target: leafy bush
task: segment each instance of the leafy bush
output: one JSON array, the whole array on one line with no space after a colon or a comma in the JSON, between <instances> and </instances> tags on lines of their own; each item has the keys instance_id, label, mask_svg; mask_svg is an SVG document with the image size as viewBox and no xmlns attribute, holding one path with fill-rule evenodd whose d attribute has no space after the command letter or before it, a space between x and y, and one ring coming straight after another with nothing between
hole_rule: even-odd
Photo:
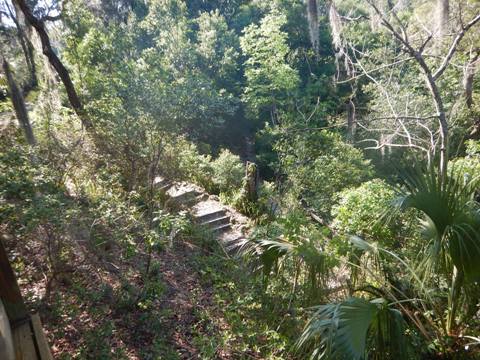
<instances>
[{"instance_id":1,"label":"leafy bush","mask_svg":"<svg viewBox=\"0 0 480 360\"><path fill-rule=\"evenodd\" d=\"M373 171L369 161L365 159L361 151L342 141L341 135L327 131L296 135L292 138L286 138L275 145L275 149L280 153L280 164L288 179L287 192L296 192L296 198L301 198L317 212L324 216L328 216L337 192L349 187L357 185L371 177Z\"/></svg>"},{"instance_id":2,"label":"leafy bush","mask_svg":"<svg viewBox=\"0 0 480 360\"><path fill-rule=\"evenodd\" d=\"M244 166L239 156L232 153L227 149L223 149L215 160L211 164L213 172L213 183L219 192L227 193L231 193L241 187L244 175Z\"/></svg>"},{"instance_id":3,"label":"leafy bush","mask_svg":"<svg viewBox=\"0 0 480 360\"><path fill-rule=\"evenodd\" d=\"M453 159L449 163L449 168L450 174L454 174L463 176L464 178L468 177L470 179L480 176L480 141L468 140L466 143L466 156Z\"/></svg>"},{"instance_id":4,"label":"leafy bush","mask_svg":"<svg viewBox=\"0 0 480 360\"><path fill-rule=\"evenodd\" d=\"M222 150L217 158L213 160L210 155L204 155L200 153L197 145L189 141L183 137L179 137L168 140L164 148L162 158L160 162L160 170L163 175L173 179L190 181L204 187L207 191L215 193L224 193L228 198L232 196L235 191L241 188L244 175L244 167L238 155L235 155L228 150Z\"/></svg>"},{"instance_id":5,"label":"leafy bush","mask_svg":"<svg viewBox=\"0 0 480 360\"><path fill-rule=\"evenodd\" d=\"M213 187L212 179L213 175L213 170L211 166L211 156L200 154L197 146L183 137L174 138L166 139L166 143L162 153L162 157L160 161L160 170L163 175L171 179L192 181L208 189Z\"/></svg>"},{"instance_id":6,"label":"leafy bush","mask_svg":"<svg viewBox=\"0 0 480 360\"><path fill-rule=\"evenodd\" d=\"M364 183L357 187L344 190L338 196L339 200L337 205L332 210L333 222L333 226L340 234L351 235L357 235L371 240L380 242L384 245L394 245L400 235L404 237L413 235L411 230L407 227L412 227L416 223L411 214L402 214L393 219L388 218L385 216L385 211L395 199L395 189L384 181L379 179L375 179Z\"/></svg>"}]
</instances>

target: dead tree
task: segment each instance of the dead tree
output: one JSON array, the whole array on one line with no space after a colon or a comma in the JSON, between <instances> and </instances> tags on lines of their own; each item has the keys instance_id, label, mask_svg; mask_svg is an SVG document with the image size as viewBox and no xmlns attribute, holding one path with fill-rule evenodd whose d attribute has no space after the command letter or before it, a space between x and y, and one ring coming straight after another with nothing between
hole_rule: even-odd
<instances>
[{"instance_id":1,"label":"dead tree","mask_svg":"<svg viewBox=\"0 0 480 360\"><path fill-rule=\"evenodd\" d=\"M426 59L429 55L424 53L428 44L434 37L434 33L421 24L426 34L419 41L419 34L412 35L408 33L407 26L397 15L395 7L391 8L386 11L382 10L374 0L366 0L372 11L380 20L382 25L399 44L404 57L396 56L393 62L382 65L374 69L368 69L362 62L361 58L366 56L361 50L357 49L353 45L349 45L349 52L344 51L344 55L350 57L350 61L360 73L352 75L350 81L355 80L360 76L365 76L379 88L386 102L391 109L391 117L395 122L395 127L393 132L385 137L386 141L378 142L376 148L380 149L385 146L404 146L426 150L424 146L418 144L409 128L410 122L424 129L430 139L419 139L428 143L432 150L439 146L440 159L439 173L443 178L446 174L448 159L449 133L449 127L444 99L439 86L442 76L454 57L459 48L459 44L465 36L474 26L480 22L480 14L476 14L469 22L461 22L456 30L452 30L452 40L443 56L437 55L440 59L436 65ZM394 108L395 96L388 93L388 91L374 75L376 71L392 68L401 64L414 61L423 76L425 85L429 92L435 114L432 116L404 114L400 115ZM434 131L425 124L424 119L436 119L438 131ZM405 144L392 142L397 137L401 137ZM438 140L433 139L438 136Z\"/></svg>"},{"instance_id":2,"label":"dead tree","mask_svg":"<svg viewBox=\"0 0 480 360\"><path fill-rule=\"evenodd\" d=\"M427 36L426 40L416 49L404 31L402 32L396 29L405 29L405 27L401 22L394 12L394 18L398 23L398 28L394 27L381 11L378 8L373 1L369 1L369 3L382 20L382 24L403 46L403 50L412 57L419 66L424 76L424 80L430 92L433 103L436 110L440 129L440 174L443 178L446 174L448 159L448 143L449 139L448 135L448 124L444 102L438 85L438 81L441 77L449 65L458 49L459 44L469 30L480 21L480 14L478 14L470 21L461 27L457 32L450 46L439 67L435 69L427 63L423 53L427 45L431 38L431 34Z\"/></svg>"},{"instance_id":3,"label":"dead tree","mask_svg":"<svg viewBox=\"0 0 480 360\"><path fill-rule=\"evenodd\" d=\"M36 140L29 120L28 113L22 93L15 81L9 65L6 59L3 59L3 69L8 83L9 91L11 99L17 119L24 132L27 141L29 145L34 146L36 145Z\"/></svg>"},{"instance_id":4,"label":"dead tree","mask_svg":"<svg viewBox=\"0 0 480 360\"><path fill-rule=\"evenodd\" d=\"M27 22L35 29L41 41L43 54L47 57L50 63L56 71L65 87L69 101L73 109L80 119L83 125L87 130L93 128L93 124L87 116L84 110L81 100L77 93L74 85L71 79L69 72L56 54L51 45L50 39L45 27L44 21L36 18L29 7L24 0L14 0L15 2L23 13Z\"/></svg>"}]
</instances>

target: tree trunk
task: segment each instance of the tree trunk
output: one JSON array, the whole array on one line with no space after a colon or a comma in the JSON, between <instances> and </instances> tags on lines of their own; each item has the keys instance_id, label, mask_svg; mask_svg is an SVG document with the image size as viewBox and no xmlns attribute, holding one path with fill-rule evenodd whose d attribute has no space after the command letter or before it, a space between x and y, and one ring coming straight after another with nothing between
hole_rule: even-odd
<instances>
[{"instance_id":1,"label":"tree trunk","mask_svg":"<svg viewBox=\"0 0 480 360\"><path fill-rule=\"evenodd\" d=\"M258 176L257 165L251 162L247 162L246 166L245 185L244 192L248 201L252 202L256 202L258 198Z\"/></svg>"},{"instance_id":2,"label":"tree trunk","mask_svg":"<svg viewBox=\"0 0 480 360\"><path fill-rule=\"evenodd\" d=\"M436 38L439 39L440 44L442 37L446 34L448 30L449 12L449 0L437 0L437 12L435 28Z\"/></svg>"},{"instance_id":3,"label":"tree trunk","mask_svg":"<svg viewBox=\"0 0 480 360\"><path fill-rule=\"evenodd\" d=\"M86 129L90 129L94 126L86 115L69 73L52 48L48 34L46 31L44 23L36 18L29 7L24 0L14 0L24 14L26 20L30 25L34 27L41 40L43 53L48 59L62 81L65 87L70 104L80 119L83 125Z\"/></svg>"},{"instance_id":4,"label":"tree trunk","mask_svg":"<svg viewBox=\"0 0 480 360\"><path fill-rule=\"evenodd\" d=\"M21 127L23 128L25 135L27 141L29 145L34 146L36 145L36 140L34 136L32 128L29 120L28 113L22 94L14 79L9 66L7 60L3 59L3 69L5 73L7 80L11 99L15 112L17 118Z\"/></svg>"},{"instance_id":5,"label":"tree trunk","mask_svg":"<svg viewBox=\"0 0 480 360\"><path fill-rule=\"evenodd\" d=\"M309 27L310 38L314 51L317 56L319 55L319 34L318 11L317 0L307 0L307 15Z\"/></svg>"},{"instance_id":6,"label":"tree trunk","mask_svg":"<svg viewBox=\"0 0 480 360\"><path fill-rule=\"evenodd\" d=\"M440 156L439 173L441 182L444 183L445 178L447 174L448 158L449 135L448 124L445 110L444 106L443 101L438 88L435 81L432 76L430 72L426 72L426 79L427 85L431 92L435 107L437 111L438 118L440 131Z\"/></svg>"},{"instance_id":7,"label":"tree trunk","mask_svg":"<svg viewBox=\"0 0 480 360\"><path fill-rule=\"evenodd\" d=\"M439 123L440 135L440 151L439 174L439 179L443 185L447 173L448 161L449 131L444 103L434 77L430 68L429 68L421 54L417 52L410 53L415 57L415 59L421 68L424 74L425 83L430 91L435 108L436 109Z\"/></svg>"},{"instance_id":8,"label":"tree trunk","mask_svg":"<svg viewBox=\"0 0 480 360\"><path fill-rule=\"evenodd\" d=\"M34 48L30 38L27 35L23 29L23 26L19 20L20 10L17 4L13 2L14 8L14 12L7 3L6 5L8 10L11 18L15 25L17 29L17 35L23 51L26 63L30 73L30 82L28 88L28 90L36 88L38 85L38 80L34 56Z\"/></svg>"},{"instance_id":9,"label":"tree trunk","mask_svg":"<svg viewBox=\"0 0 480 360\"><path fill-rule=\"evenodd\" d=\"M355 105L352 100L353 99L349 99L347 105L347 136L348 140L350 143L354 143L356 130L356 112Z\"/></svg>"},{"instance_id":10,"label":"tree trunk","mask_svg":"<svg viewBox=\"0 0 480 360\"><path fill-rule=\"evenodd\" d=\"M466 65L464 72L463 84L465 93L465 99L467 107L471 109L473 102L473 84L474 78L477 68L480 55L480 50L471 55L469 60Z\"/></svg>"}]
</instances>

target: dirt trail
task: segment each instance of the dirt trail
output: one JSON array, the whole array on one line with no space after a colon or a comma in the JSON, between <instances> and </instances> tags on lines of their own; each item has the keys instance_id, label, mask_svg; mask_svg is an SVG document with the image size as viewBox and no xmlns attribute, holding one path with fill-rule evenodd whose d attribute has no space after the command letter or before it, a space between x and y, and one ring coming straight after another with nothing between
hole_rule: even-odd
<instances>
[{"instance_id":1,"label":"dirt trail","mask_svg":"<svg viewBox=\"0 0 480 360\"><path fill-rule=\"evenodd\" d=\"M199 359L200 354L195 344L195 335L192 330L203 332L205 336L211 335L212 328L207 329L202 324L203 320L198 318L198 313L205 309L207 313L217 313L216 317L213 332L223 331L229 326L222 319L221 311L215 305L213 299L214 290L211 285L202 282L194 261L196 255L201 251L196 245L184 241L176 243L172 248L167 249L157 256L160 266L160 274L167 287L162 303L168 311L169 315L165 324L170 331L167 335L168 340L176 349L182 359ZM159 177L156 182L158 187L162 188L170 199L177 206L183 207L191 213L196 222L210 229L216 239L227 249L229 242L244 236L248 227L248 219L234 210L220 203L216 197L209 196L204 190L194 185L186 183L171 183ZM216 359L234 359L227 349L219 349L215 356Z\"/></svg>"},{"instance_id":2,"label":"dirt trail","mask_svg":"<svg viewBox=\"0 0 480 360\"><path fill-rule=\"evenodd\" d=\"M194 344L192 330L197 320L195 314L197 306L210 304L210 290L204 289L200 283L199 277L196 271L190 267L188 257L192 249L188 249L186 244L179 244L173 249L166 250L157 258L160 262L160 271L163 282L168 286L162 301L162 306L167 310L168 316L165 320L165 324L169 332L167 335L167 340L173 346L183 359L193 359L198 357L199 353ZM193 294L200 292L199 299L193 299Z\"/></svg>"},{"instance_id":3,"label":"dirt trail","mask_svg":"<svg viewBox=\"0 0 480 360\"><path fill-rule=\"evenodd\" d=\"M52 294L46 297L48 267L44 261L47 257L45 251L43 233L27 241L18 242L13 238L8 241L13 252L12 262L24 264L19 282L25 297L31 299L33 310L39 311L55 358L148 360L155 359L173 360L184 359L244 359L244 351L240 354L233 349L238 339L223 342L223 334L234 331L226 316L225 302L220 305L216 298L217 279L212 278L226 269L231 262L223 252L213 250L212 242L187 238L175 239L171 245L153 254L154 270L152 274L153 286L162 288L155 295L139 296L148 287L144 280L145 253L128 258L119 255L125 250L113 241L92 249L90 235L81 222L73 222L68 233L68 241L73 247L68 269L51 283ZM181 183L171 183L161 180L156 186L168 192L171 202L190 212L194 220L208 230L226 248L231 240L245 236L248 228L248 219L220 203L216 197L209 196L201 189L191 184ZM259 358L257 353L248 351L248 358ZM150 302L142 305L143 298Z\"/></svg>"}]
</instances>

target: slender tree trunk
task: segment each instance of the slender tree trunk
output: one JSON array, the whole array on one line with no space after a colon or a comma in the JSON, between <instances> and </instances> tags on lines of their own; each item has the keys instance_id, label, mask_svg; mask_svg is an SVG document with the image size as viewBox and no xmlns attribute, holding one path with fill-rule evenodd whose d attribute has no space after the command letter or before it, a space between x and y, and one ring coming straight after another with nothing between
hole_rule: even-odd
<instances>
[{"instance_id":1,"label":"slender tree trunk","mask_svg":"<svg viewBox=\"0 0 480 360\"><path fill-rule=\"evenodd\" d=\"M8 83L11 100L15 111L15 113L20 125L23 129L25 134L26 139L29 145L34 146L36 145L36 140L29 120L28 113L22 94L14 79L9 66L7 60L3 59L3 69L5 73Z\"/></svg>"},{"instance_id":2,"label":"slender tree trunk","mask_svg":"<svg viewBox=\"0 0 480 360\"><path fill-rule=\"evenodd\" d=\"M62 81L65 87L70 104L80 119L83 125L87 129L92 129L93 125L85 113L80 99L76 91L67 69L63 64L54 51L51 45L50 40L43 21L38 20L33 14L31 10L24 0L14 0L23 13L27 22L35 29L41 40L43 53L48 59Z\"/></svg>"},{"instance_id":3,"label":"slender tree trunk","mask_svg":"<svg viewBox=\"0 0 480 360\"><path fill-rule=\"evenodd\" d=\"M7 3L6 3L9 14L16 27L17 31L17 35L24 54L25 60L30 73L30 79L29 88L32 89L36 88L38 85L38 81L35 62L34 55L34 48L30 38L26 34L20 21L19 22L20 10L15 2L14 5L14 12L10 7Z\"/></svg>"},{"instance_id":4,"label":"slender tree trunk","mask_svg":"<svg viewBox=\"0 0 480 360\"><path fill-rule=\"evenodd\" d=\"M464 73L463 84L464 89L465 93L465 99L467 107L471 109L473 102L473 83L477 68L480 55L480 49L476 53L471 55L469 60L466 65Z\"/></svg>"},{"instance_id":5,"label":"slender tree trunk","mask_svg":"<svg viewBox=\"0 0 480 360\"><path fill-rule=\"evenodd\" d=\"M449 12L450 8L449 4L449 0L437 0L437 7L436 22L435 27L436 37L439 41L440 45L442 38L448 30Z\"/></svg>"},{"instance_id":6,"label":"slender tree trunk","mask_svg":"<svg viewBox=\"0 0 480 360\"><path fill-rule=\"evenodd\" d=\"M438 118L440 131L440 157L439 172L440 178L443 183L447 174L448 160L449 133L448 124L446 113L443 101L438 88L434 79L429 71L426 75L426 81L432 95L435 107L437 111Z\"/></svg>"},{"instance_id":7,"label":"slender tree trunk","mask_svg":"<svg viewBox=\"0 0 480 360\"><path fill-rule=\"evenodd\" d=\"M440 135L440 152L439 175L439 179L443 184L447 173L448 161L449 131L444 103L435 79L430 68L429 68L421 54L413 50L412 54L424 73L424 78L427 86L430 91L435 108L436 109L439 123Z\"/></svg>"},{"instance_id":8,"label":"slender tree trunk","mask_svg":"<svg viewBox=\"0 0 480 360\"><path fill-rule=\"evenodd\" d=\"M319 34L318 11L317 0L307 0L307 16L308 20L310 37L313 49L318 58L319 52Z\"/></svg>"},{"instance_id":9,"label":"slender tree trunk","mask_svg":"<svg viewBox=\"0 0 480 360\"><path fill-rule=\"evenodd\" d=\"M350 143L354 143L356 130L356 113L355 104L354 104L352 99L349 99L348 103L347 104L347 136Z\"/></svg>"}]
</instances>

